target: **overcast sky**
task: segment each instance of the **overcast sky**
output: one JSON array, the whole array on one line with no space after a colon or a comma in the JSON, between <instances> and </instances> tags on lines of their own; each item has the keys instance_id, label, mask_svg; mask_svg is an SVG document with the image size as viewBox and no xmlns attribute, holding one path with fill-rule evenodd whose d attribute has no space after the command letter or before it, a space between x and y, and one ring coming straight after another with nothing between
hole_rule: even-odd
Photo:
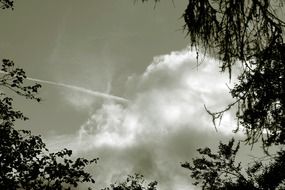
<instances>
[{"instance_id":1,"label":"overcast sky","mask_svg":"<svg viewBox=\"0 0 285 190\"><path fill-rule=\"evenodd\" d=\"M217 133L211 122L211 118L204 109L204 104L214 111L221 109L233 101L228 93L226 84L231 85L226 74L219 73L218 61L208 57L201 58L197 69L196 53L188 47L189 42L182 30L183 22L181 16L188 1L164 1L156 5L151 2L143 4L132 0L83 0L51 0L47 1L27 0L15 2L15 11L0 11L1 34L0 39L0 58L12 58L18 67L23 68L31 79L44 81L40 94L43 99L41 103L32 102L21 98L16 98L17 106L31 119L27 122L22 122L16 127L31 129L33 133L43 135L50 149L55 151L65 147L73 149L76 157L100 157L99 163L90 169L96 180L95 188L99 189L129 174L141 173L149 180L157 180L161 190L183 189L193 189L188 171L180 167L180 162L190 160L195 156L197 148L206 146L215 147L219 140L228 139L232 136L231 130L236 124L230 113L226 113Z\"/></svg>"}]
</instances>

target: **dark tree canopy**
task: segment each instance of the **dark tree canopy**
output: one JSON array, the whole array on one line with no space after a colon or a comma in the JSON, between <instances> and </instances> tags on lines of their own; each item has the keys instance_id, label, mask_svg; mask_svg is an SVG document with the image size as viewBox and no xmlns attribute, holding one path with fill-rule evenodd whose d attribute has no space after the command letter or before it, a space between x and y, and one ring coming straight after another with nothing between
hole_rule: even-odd
<instances>
[{"instance_id":1,"label":"dark tree canopy","mask_svg":"<svg viewBox=\"0 0 285 190\"><path fill-rule=\"evenodd\" d=\"M14 0L0 0L0 7L3 9L13 9L14 7Z\"/></svg>"},{"instance_id":2,"label":"dark tree canopy","mask_svg":"<svg viewBox=\"0 0 285 190\"><path fill-rule=\"evenodd\" d=\"M39 190L50 189L55 190L70 189L70 187L76 187L79 183L86 182L94 183L95 182L91 175L85 171L85 167L94 162L96 163L98 159L89 160L82 158L78 158L75 160L70 159L72 151L67 149L54 153L50 153L46 147L40 136L32 135L30 130L17 130L13 127L16 120L27 120L28 118L24 116L22 112L15 110L12 104L13 99L8 97L2 92L0 95L0 178L0 189L28 189ZM39 84L25 86L24 84L26 77L25 72L21 69L14 67L14 63L10 60L4 59L1 68L2 77L0 79L0 87L4 87L15 92L20 95L30 99L40 101L40 98L37 97L37 93L40 86Z\"/></svg>"},{"instance_id":3,"label":"dark tree canopy","mask_svg":"<svg viewBox=\"0 0 285 190\"><path fill-rule=\"evenodd\" d=\"M185 21L185 28L189 35L192 45L202 45L204 48L215 51L223 62L222 66L222 70L231 69L231 65L238 61L242 61L246 62L252 59L257 58L259 53L262 52L269 47L272 47L277 44L283 43L282 33L282 29L285 25L275 14L276 5L276 0L211 0L190 0L183 16ZM273 6L271 2L275 3ZM282 1L280 1L281 6Z\"/></svg>"},{"instance_id":4,"label":"dark tree canopy","mask_svg":"<svg viewBox=\"0 0 285 190\"><path fill-rule=\"evenodd\" d=\"M285 45L283 42L283 32L285 24L274 12L282 5L282 1L258 0L189 0L188 5L183 15L185 22L185 29L191 41L192 46L201 47L207 52L213 52L218 55L222 63L221 68L222 71L228 70L231 78L232 65L240 61L243 67L243 72L238 76L239 81L231 91L232 96L238 100L235 103L230 105L228 109L234 105L238 105L238 110L236 114L240 124L246 129L247 138L246 140L249 144L253 144L261 138L265 147L275 144L285 144L285 108L284 104L285 96ZM215 119L221 118L223 111L211 114Z\"/></svg>"},{"instance_id":5,"label":"dark tree canopy","mask_svg":"<svg viewBox=\"0 0 285 190\"><path fill-rule=\"evenodd\" d=\"M147 184L145 182L143 175L137 174L136 174L133 176L129 175L126 179L125 181L119 183L111 184L110 187L107 187L101 190L157 190L157 187L156 187L158 183L155 181L151 182Z\"/></svg>"},{"instance_id":6,"label":"dark tree canopy","mask_svg":"<svg viewBox=\"0 0 285 190\"><path fill-rule=\"evenodd\" d=\"M233 139L227 144L220 143L218 153L212 153L210 148L197 149L202 158L197 158L193 159L193 164L186 162L182 164L182 167L191 170L191 177L195 180L194 185L200 185L205 190L237 190L241 189L246 190L274 190L279 189L281 190L285 188L285 151L279 151L276 155L268 156L271 161L266 163L266 159L256 160L245 169L241 168L241 163L236 163L236 155L239 149L239 142L235 147L234 143Z\"/></svg>"}]
</instances>

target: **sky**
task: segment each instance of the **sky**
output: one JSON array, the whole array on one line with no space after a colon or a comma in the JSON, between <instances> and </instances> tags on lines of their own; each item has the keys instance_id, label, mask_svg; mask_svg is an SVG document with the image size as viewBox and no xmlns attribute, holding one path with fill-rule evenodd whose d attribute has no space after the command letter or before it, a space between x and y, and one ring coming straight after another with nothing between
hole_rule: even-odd
<instances>
[{"instance_id":1,"label":"sky","mask_svg":"<svg viewBox=\"0 0 285 190\"><path fill-rule=\"evenodd\" d=\"M227 73L219 73L219 61L210 57L199 56L198 63L195 50L189 48L189 40L182 29L184 23L181 17L188 1L163 1L155 5L153 2L143 3L130 0L117 1L113 0L88 0L80 1L72 0L50 1L27 0L15 2L15 11L0 11L1 34L0 39L0 57L13 59L17 66L25 70L30 81L42 84L39 96L44 100L40 103L32 102L20 97L15 97L16 105L30 120L26 122L19 122L17 128L31 129L34 134L41 134L51 151L56 151L66 147L72 149L75 156L91 158L99 157L99 162L89 169L96 179L95 189L99 189L135 173L142 173L148 181L158 180L160 190L185 189L196 189L191 184L190 173L179 165L182 161L191 161L197 154L195 149L207 146L215 148L220 140L226 141L232 137L236 122L231 111L225 114L217 132L203 105L214 112L220 110L233 101L228 91L227 85L232 86L234 79L230 82Z\"/></svg>"}]
</instances>

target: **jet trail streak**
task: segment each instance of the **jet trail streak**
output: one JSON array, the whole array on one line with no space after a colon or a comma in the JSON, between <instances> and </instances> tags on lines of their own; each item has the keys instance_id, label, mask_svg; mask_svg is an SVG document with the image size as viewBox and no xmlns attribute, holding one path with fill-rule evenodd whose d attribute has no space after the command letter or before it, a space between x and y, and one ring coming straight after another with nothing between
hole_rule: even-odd
<instances>
[{"instance_id":1,"label":"jet trail streak","mask_svg":"<svg viewBox=\"0 0 285 190\"><path fill-rule=\"evenodd\" d=\"M82 92L99 97L116 100L122 102L127 102L130 101L124 98L108 94L84 88L72 85L65 84L63 83L55 82L51 81L43 80L32 78L27 77L27 79L31 81L43 83L57 86L61 86L62 87L71 89Z\"/></svg>"},{"instance_id":2,"label":"jet trail streak","mask_svg":"<svg viewBox=\"0 0 285 190\"><path fill-rule=\"evenodd\" d=\"M130 100L120 97L116 96L106 93L99 92L84 88L72 85L65 84L63 83L50 81L38 79L28 77L25 79L32 81L42 83L58 86L71 89L74 90L86 93L91 95L108 99L112 99L118 101L126 103ZM0 70L0 73L5 74L7 74L8 73Z\"/></svg>"}]
</instances>

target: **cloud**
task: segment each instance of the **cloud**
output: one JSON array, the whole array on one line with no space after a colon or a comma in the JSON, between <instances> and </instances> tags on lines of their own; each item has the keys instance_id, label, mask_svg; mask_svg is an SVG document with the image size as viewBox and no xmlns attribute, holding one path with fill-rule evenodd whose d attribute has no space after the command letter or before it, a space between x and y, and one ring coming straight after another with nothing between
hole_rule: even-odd
<instances>
[{"instance_id":1,"label":"cloud","mask_svg":"<svg viewBox=\"0 0 285 190\"><path fill-rule=\"evenodd\" d=\"M72 143L68 143L67 137L61 137L61 142L55 139L51 140L58 146L60 144L67 145L79 155L100 156L100 161L96 169L95 175L97 180L97 187L106 186L120 177L137 172L141 173L151 180L158 180L162 190L190 188L191 184L188 173L181 168L179 163L191 159L196 153L195 149L212 144L218 144L218 140L230 137L235 126L235 122L230 112L225 114L221 125L216 132L211 122L211 118L204 109L204 104L210 109L215 111L224 108L227 104L232 102L227 86L228 76L219 72L218 61L209 57L205 57L197 69L196 53L186 49L155 57L152 62L141 75L130 76L126 82L126 97L130 100L127 105L114 101L104 102L101 107L92 113L89 118L80 128L76 137L69 137ZM51 143L51 147L56 145Z\"/></svg>"}]
</instances>

